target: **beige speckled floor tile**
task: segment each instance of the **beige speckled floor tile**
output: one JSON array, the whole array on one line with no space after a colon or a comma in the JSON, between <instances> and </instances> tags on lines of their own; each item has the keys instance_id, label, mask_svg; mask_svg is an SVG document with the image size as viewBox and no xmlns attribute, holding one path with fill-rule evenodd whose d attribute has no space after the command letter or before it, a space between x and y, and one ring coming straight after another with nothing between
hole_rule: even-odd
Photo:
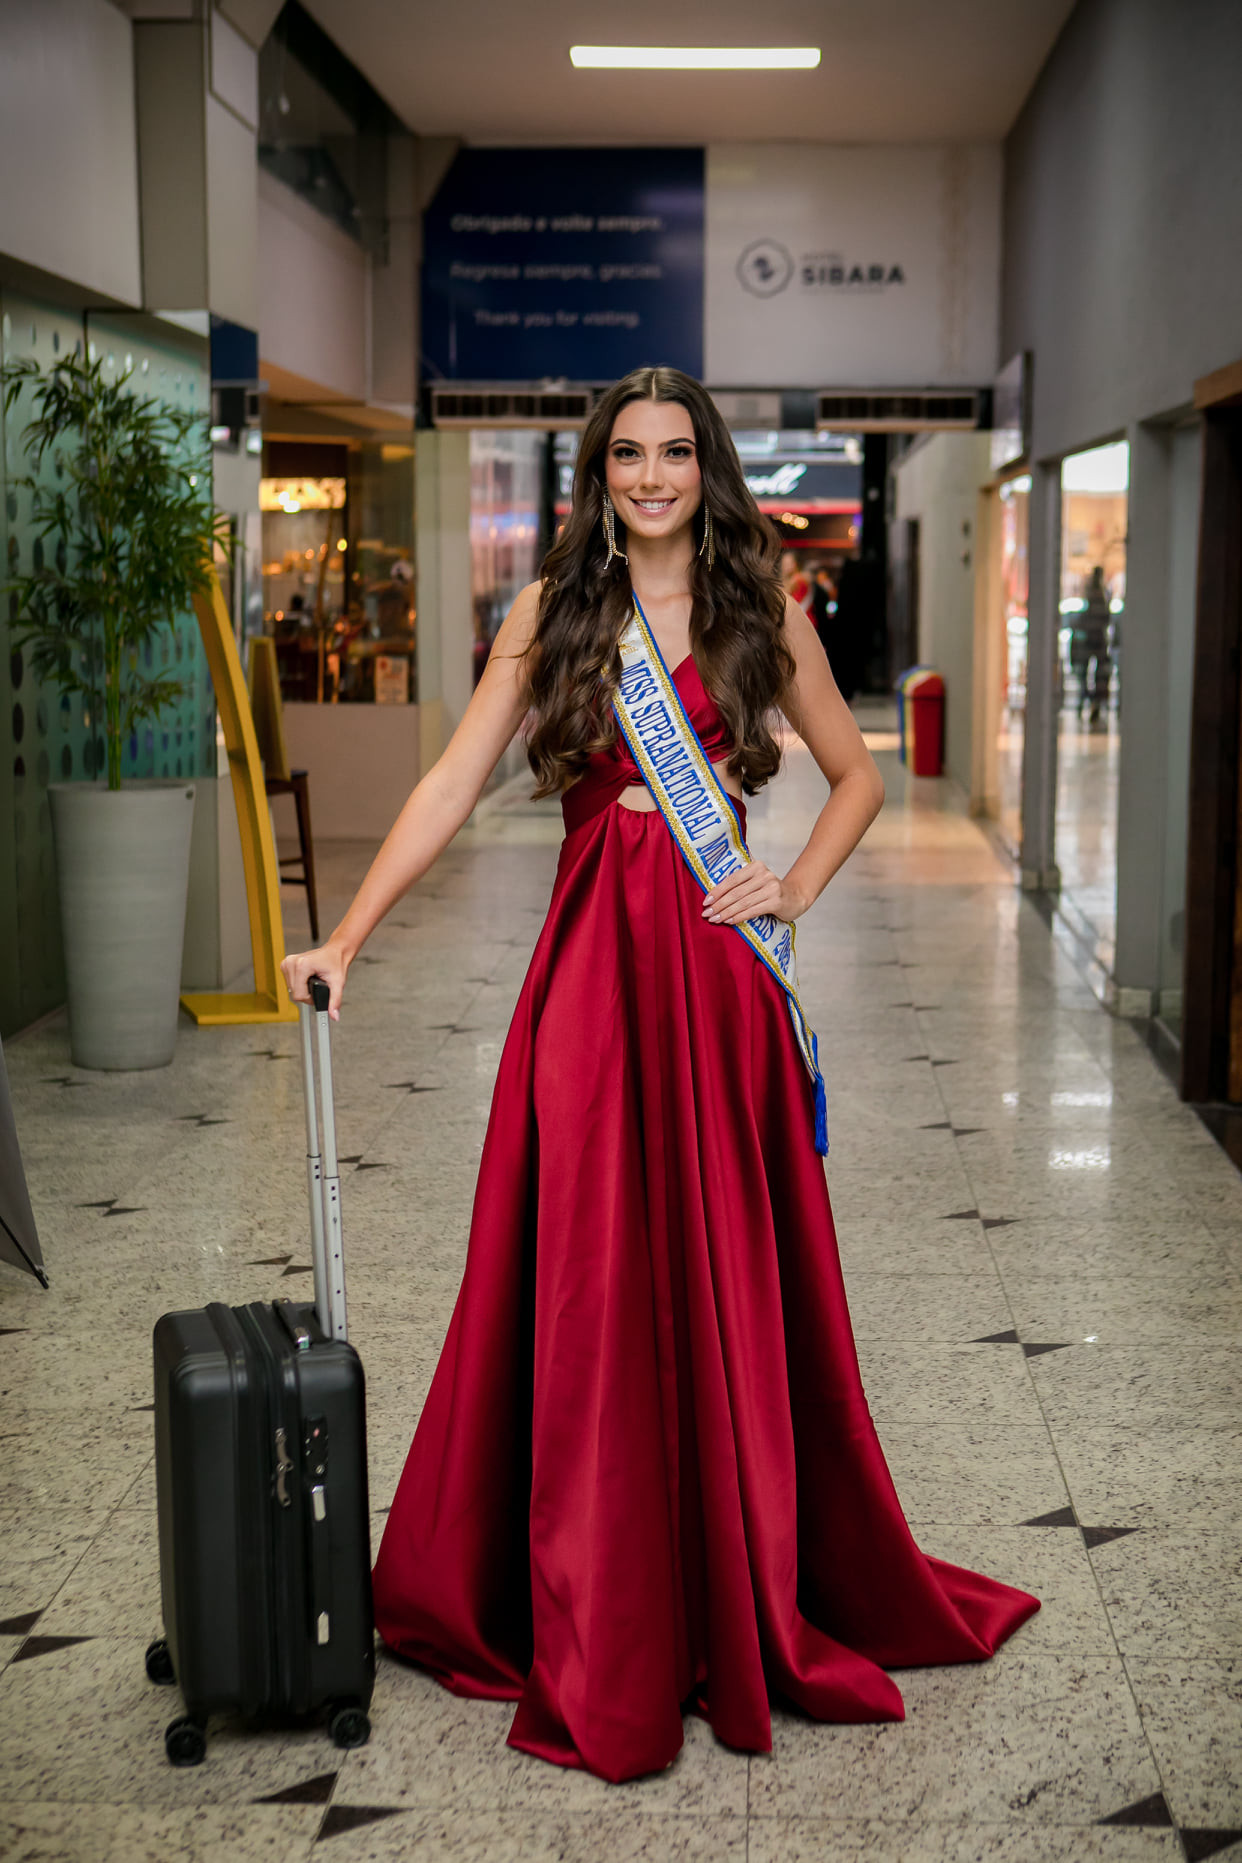
<instances>
[{"instance_id":1,"label":"beige speckled floor tile","mask_svg":"<svg viewBox=\"0 0 1242 1863\"><path fill-rule=\"evenodd\" d=\"M128 1807L116 1811L111 1842L102 1863L177 1863L308 1863L323 1814L321 1806L259 1805L244 1802L234 1807L201 1806L177 1811L134 1810Z\"/></svg>"},{"instance_id":2,"label":"beige speckled floor tile","mask_svg":"<svg viewBox=\"0 0 1242 1863\"><path fill-rule=\"evenodd\" d=\"M584 1772L555 1767L505 1746L514 1710L513 1703L467 1700L450 1694L419 1670L384 1656L381 1661L372 1715L374 1732L370 1745L353 1754L336 1793L336 1802L521 1808L540 1812L585 1811L612 1803L620 1790ZM664 1772L623 1789L643 1811L745 1817L748 1759L719 1745L701 1719L685 1717L685 1745L673 1765Z\"/></svg>"},{"instance_id":3,"label":"beige speckled floor tile","mask_svg":"<svg viewBox=\"0 0 1242 1863\"><path fill-rule=\"evenodd\" d=\"M963 1345L1013 1326L1013 1317L995 1271L975 1276L945 1275L908 1275L870 1272L851 1267L846 1276L846 1291L857 1340L902 1341Z\"/></svg>"},{"instance_id":4,"label":"beige speckled floor tile","mask_svg":"<svg viewBox=\"0 0 1242 1863\"><path fill-rule=\"evenodd\" d=\"M79 1508L67 1503L41 1508L6 1509L0 1517L0 1621L31 1610L44 1608L51 1600L108 1522L108 1511Z\"/></svg>"},{"instance_id":5,"label":"beige speckled floor tile","mask_svg":"<svg viewBox=\"0 0 1242 1863\"><path fill-rule=\"evenodd\" d=\"M1110 1344L1193 1341L1196 1349L1203 1344L1242 1340L1242 1275L1205 1275L1171 1288L1167 1277L1116 1274L1081 1277L1008 1268L1005 1275L1005 1291L1023 1339L1088 1341Z\"/></svg>"},{"instance_id":6,"label":"beige speckled floor tile","mask_svg":"<svg viewBox=\"0 0 1242 1863\"><path fill-rule=\"evenodd\" d=\"M824 1727L782 1714L773 1724L773 1753L751 1761L750 1806L754 1816L828 1815L847 1803L853 1815L866 1818L966 1819L1032 1825L1092 1822L1158 1791L1159 1782L1119 1656L1081 1657L1054 1652L1020 1654L1015 1640L987 1664L896 1673L908 1710L906 1722L875 1728Z\"/></svg>"},{"instance_id":7,"label":"beige speckled floor tile","mask_svg":"<svg viewBox=\"0 0 1242 1863\"><path fill-rule=\"evenodd\" d=\"M1200 1427L1171 1421L1149 1424L1140 1432L1123 1422L1098 1423L1090 1420L1081 1428L1070 1420L1057 1429L1057 1448L1078 1518L1090 1524L1182 1528L1192 1521L1206 1531L1236 1529L1242 1485L1242 1426Z\"/></svg>"},{"instance_id":8,"label":"beige speckled floor tile","mask_svg":"<svg viewBox=\"0 0 1242 1863\"><path fill-rule=\"evenodd\" d=\"M195 1768L173 1768L166 1762L163 1729L182 1709L176 1691L152 1686L142 1664L146 1638L101 1637L9 1664L0 1676L0 1724L4 1729L2 1772L4 1799L9 1805L26 1801L111 1804L173 1809L244 1803L337 1769L341 1759L322 1729L254 1730L223 1722L210 1724L207 1762Z\"/></svg>"},{"instance_id":9,"label":"beige speckled floor tile","mask_svg":"<svg viewBox=\"0 0 1242 1863\"><path fill-rule=\"evenodd\" d=\"M876 1426L908 1520L920 1527L923 1523L1013 1525L1063 1508L1069 1503L1061 1469L1045 1428L1013 1428L985 1422L941 1430L928 1423L911 1424L897 1418L886 1418Z\"/></svg>"},{"instance_id":10,"label":"beige speckled floor tile","mask_svg":"<svg viewBox=\"0 0 1242 1863\"><path fill-rule=\"evenodd\" d=\"M861 1341L859 1356L869 1404L877 1422L888 1419L949 1427L998 1422L1018 1430L1042 1428L1044 1421L1020 1352L989 1345L944 1346L911 1342L889 1343Z\"/></svg>"},{"instance_id":11,"label":"beige speckled floor tile","mask_svg":"<svg viewBox=\"0 0 1242 1863\"><path fill-rule=\"evenodd\" d=\"M84 1385L71 1424L60 1409L24 1402L0 1413L0 1517L15 1509L61 1508L73 1501L87 1511L116 1504L134 1482L152 1453L150 1416L118 1408L100 1411L91 1407L89 1387Z\"/></svg>"},{"instance_id":12,"label":"beige speckled floor tile","mask_svg":"<svg viewBox=\"0 0 1242 1863\"><path fill-rule=\"evenodd\" d=\"M836 1863L836 1859L859 1858L865 1863L1167 1863L1180 1863L1183 1853L1175 1831L1054 1825L1038 1830L997 1823L946 1824L914 1819L908 1823L806 1818L752 1819L747 1863Z\"/></svg>"},{"instance_id":13,"label":"beige speckled floor tile","mask_svg":"<svg viewBox=\"0 0 1242 1863\"><path fill-rule=\"evenodd\" d=\"M536 1813L526 1810L461 1808L405 1811L332 1838L329 1848L317 1847L328 1860L339 1854L350 1863L527 1863L747 1863L747 1835L745 1819L704 1814L672 1816L607 1807L591 1812ZM611 1788L614 1802L634 1796L628 1787Z\"/></svg>"},{"instance_id":14,"label":"beige speckled floor tile","mask_svg":"<svg viewBox=\"0 0 1242 1863\"><path fill-rule=\"evenodd\" d=\"M1099 1582L1079 1532L1071 1528L991 1527L937 1525L920 1529L917 1537L924 1552L989 1575L1040 1597L1042 1608L1018 1633L1023 1654L1048 1651L1109 1656L1117 1649L1112 1626L1101 1599Z\"/></svg>"},{"instance_id":15,"label":"beige speckled floor tile","mask_svg":"<svg viewBox=\"0 0 1242 1863\"><path fill-rule=\"evenodd\" d=\"M1174 1656L1155 1659L1126 1657L1126 1663L1174 1818L1184 1826L1242 1830L1242 1658L1181 1658Z\"/></svg>"},{"instance_id":16,"label":"beige speckled floor tile","mask_svg":"<svg viewBox=\"0 0 1242 1863\"><path fill-rule=\"evenodd\" d=\"M1133 1658L1183 1660L1224 1655L1242 1657L1242 1549L1236 1523L1208 1532L1197 1526L1143 1529L1092 1549L1091 1559L1120 1650Z\"/></svg>"},{"instance_id":17,"label":"beige speckled floor tile","mask_svg":"<svg viewBox=\"0 0 1242 1863\"><path fill-rule=\"evenodd\" d=\"M1109 1427L1123 1416L1136 1431L1175 1420L1184 1425L1198 1424L1212 1429L1237 1424L1242 1385L1237 1348L1223 1344L1196 1345L1192 1352L1183 1344L1146 1343L1135 1345L1084 1344L1029 1360L1029 1370L1051 1430L1082 1429L1096 1423Z\"/></svg>"},{"instance_id":18,"label":"beige speckled floor tile","mask_svg":"<svg viewBox=\"0 0 1242 1863\"><path fill-rule=\"evenodd\" d=\"M135 1637L146 1642L162 1633L157 1528L155 1510L118 1509L84 1554L38 1622L38 1634L104 1637Z\"/></svg>"},{"instance_id":19,"label":"beige speckled floor tile","mask_svg":"<svg viewBox=\"0 0 1242 1863\"><path fill-rule=\"evenodd\" d=\"M108 1863L120 1809L102 1804L33 1803L18 1805L7 1803L0 1809L0 1856L8 1863Z\"/></svg>"}]
</instances>

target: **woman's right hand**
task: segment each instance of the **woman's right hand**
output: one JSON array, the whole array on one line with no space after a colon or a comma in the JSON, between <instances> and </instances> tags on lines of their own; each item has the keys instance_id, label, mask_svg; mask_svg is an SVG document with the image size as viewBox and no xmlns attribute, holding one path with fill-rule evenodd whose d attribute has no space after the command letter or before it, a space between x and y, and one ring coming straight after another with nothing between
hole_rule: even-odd
<instances>
[{"instance_id":1,"label":"woman's right hand","mask_svg":"<svg viewBox=\"0 0 1242 1863\"><path fill-rule=\"evenodd\" d=\"M314 951L288 955L282 960L281 968L291 999L296 1003L310 1003L309 978L317 975L328 985L330 993L329 1013L333 1020L340 1020L340 1006L350 962L341 947L331 941Z\"/></svg>"}]
</instances>

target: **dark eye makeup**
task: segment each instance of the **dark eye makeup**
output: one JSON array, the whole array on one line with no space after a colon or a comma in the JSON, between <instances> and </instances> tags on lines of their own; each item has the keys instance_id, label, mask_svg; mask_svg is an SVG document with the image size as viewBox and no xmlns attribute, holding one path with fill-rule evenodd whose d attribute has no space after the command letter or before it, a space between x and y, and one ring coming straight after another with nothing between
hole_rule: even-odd
<instances>
[{"instance_id":1,"label":"dark eye makeup","mask_svg":"<svg viewBox=\"0 0 1242 1863\"><path fill-rule=\"evenodd\" d=\"M668 457L690 457L693 453L693 443L688 441L670 442L666 449ZM627 442L616 442L610 447L614 458L635 457L639 455L639 449Z\"/></svg>"}]
</instances>

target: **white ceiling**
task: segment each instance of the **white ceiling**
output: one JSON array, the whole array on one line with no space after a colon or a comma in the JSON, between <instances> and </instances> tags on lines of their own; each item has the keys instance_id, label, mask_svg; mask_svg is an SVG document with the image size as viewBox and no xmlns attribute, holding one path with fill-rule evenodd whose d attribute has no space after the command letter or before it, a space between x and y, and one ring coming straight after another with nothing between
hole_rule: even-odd
<instances>
[{"instance_id":1,"label":"white ceiling","mask_svg":"<svg viewBox=\"0 0 1242 1863\"><path fill-rule=\"evenodd\" d=\"M1008 132L1074 0L749 0L694 0L674 10L666 0L634 0L626 7L590 0L306 0L310 11L413 131L475 143L688 144L735 140L817 140L837 142L993 141ZM824 51L819 71L745 74L575 71L568 58L570 43L663 44L816 44Z\"/></svg>"}]
</instances>

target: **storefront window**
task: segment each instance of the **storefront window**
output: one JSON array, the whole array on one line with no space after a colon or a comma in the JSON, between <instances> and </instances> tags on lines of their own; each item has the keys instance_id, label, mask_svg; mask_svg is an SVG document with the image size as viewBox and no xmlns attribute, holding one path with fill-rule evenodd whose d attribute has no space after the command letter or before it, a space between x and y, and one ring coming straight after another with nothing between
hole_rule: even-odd
<instances>
[{"instance_id":1,"label":"storefront window","mask_svg":"<svg viewBox=\"0 0 1242 1863\"><path fill-rule=\"evenodd\" d=\"M413 444L359 442L347 445L276 441L269 444L261 487L264 629L275 638L282 695L285 701L410 703L417 698L415 649Z\"/></svg>"},{"instance_id":2,"label":"storefront window","mask_svg":"<svg viewBox=\"0 0 1242 1863\"><path fill-rule=\"evenodd\" d=\"M414 539L414 444L384 441L351 449L351 562L345 636L342 648L342 698L387 703L409 703L417 699Z\"/></svg>"},{"instance_id":3,"label":"storefront window","mask_svg":"<svg viewBox=\"0 0 1242 1863\"><path fill-rule=\"evenodd\" d=\"M1021 475L999 486L1001 624L1003 629L1002 684L997 744L998 754L999 827L1010 848L1017 854L1021 838L1022 768L1028 656L1029 532L1030 475Z\"/></svg>"},{"instance_id":4,"label":"storefront window","mask_svg":"<svg viewBox=\"0 0 1242 1863\"><path fill-rule=\"evenodd\" d=\"M477 685L496 633L520 589L535 579L540 559L541 508L546 459L553 435L515 430L472 430L470 437L471 503L470 532L473 621L473 678Z\"/></svg>"},{"instance_id":5,"label":"storefront window","mask_svg":"<svg viewBox=\"0 0 1242 1863\"><path fill-rule=\"evenodd\" d=\"M264 627L275 636L283 697L318 702L335 695L338 666L336 647L337 624L344 605L347 541L343 531L345 520L345 477L262 478L259 504L263 518Z\"/></svg>"},{"instance_id":6,"label":"storefront window","mask_svg":"<svg viewBox=\"0 0 1242 1863\"><path fill-rule=\"evenodd\" d=\"M1061 561L1059 655L1062 689L1058 751L1056 847L1063 889L1096 934L1099 960L1111 970L1115 942L1117 789L1120 748L1120 696L1127 551L1129 449L1118 442L1069 457L1062 466Z\"/></svg>"}]
</instances>

